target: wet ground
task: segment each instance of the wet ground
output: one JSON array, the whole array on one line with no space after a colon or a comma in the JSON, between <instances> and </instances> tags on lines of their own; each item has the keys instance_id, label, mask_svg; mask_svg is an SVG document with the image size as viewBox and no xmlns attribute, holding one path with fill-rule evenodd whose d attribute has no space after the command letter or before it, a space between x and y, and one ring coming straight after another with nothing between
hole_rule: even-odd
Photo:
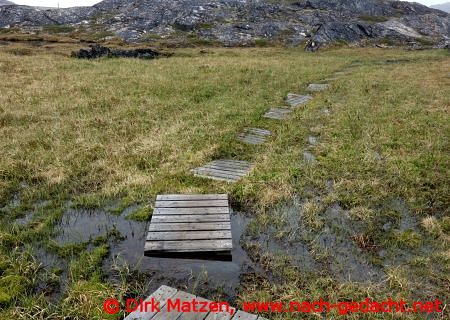
<instances>
[{"instance_id":1,"label":"wet ground","mask_svg":"<svg viewBox=\"0 0 450 320\"><path fill-rule=\"evenodd\" d=\"M425 243L415 249L382 248L371 251L362 249L355 240L355 235L363 234L367 226L352 219L348 210L343 209L336 203L321 208L318 213L318 218L321 222L320 227L312 228L305 221L305 200L295 197L291 202L280 205L269 213L275 220L265 229L261 230L260 226L252 226L258 231L251 235L252 224L257 223L257 219L250 219L238 211L232 214L232 225L233 241L232 262L217 261L145 257L143 253L148 223L131 220L127 217L142 207L131 206L118 215L105 210L72 209L69 202L60 222L56 226L53 241L60 246L79 244L87 244L87 250L91 250L96 244L94 240L100 237L106 238L110 248L110 253L103 263L104 272L110 282L120 281L119 269L124 268L135 274L145 275L147 283L145 295L156 289L162 284L170 285L201 294L207 297L209 291L212 295L220 294L228 300L233 301L243 279L259 274L265 276L260 261L253 256L254 252L249 251L251 258L243 248L252 248L248 245L256 244L263 254L281 255L286 256L299 271L308 274L323 271L342 281L367 282L378 282L385 277L384 267L394 266L408 261L418 255L424 255L429 249ZM418 232L418 222L402 200L396 199L386 204L384 210L393 212L376 222L378 230L387 236L400 232ZM59 284L50 289L43 284L37 290L47 292L51 299L57 301L62 297L67 286L68 276L68 261L39 246L33 248L33 254L46 271L59 270L60 280ZM33 220L33 211L29 211L15 220L15 224L24 227ZM15 196L6 208L10 209L20 204L20 197ZM309 202L321 203L321 197L317 196ZM45 206L44 202L35 205L35 209ZM327 187L328 192L333 189L331 181ZM378 258L378 263L374 264L374 256Z\"/></svg>"},{"instance_id":2,"label":"wet ground","mask_svg":"<svg viewBox=\"0 0 450 320\"><path fill-rule=\"evenodd\" d=\"M352 240L352 235L359 232L351 222L346 211L336 204L332 205L323 212L321 216L324 225L318 230L313 230L305 224L303 218L304 202L297 200L276 209L276 214L285 222L280 225L269 227L266 232L249 240L260 244L264 249L273 254L286 254L299 271L316 274L318 270L326 270L335 277L343 281L367 282L380 279L383 274L381 269L370 264L365 254Z\"/></svg>"},{"instance_id":3,"label":"wet ground","mask_svg":"<svg viewBox=\"0 0 450 320\"><path fill-rule=\"evenodd\" d=\"M93 241L99 237L103 236L107 237L110 248L110 254L103 264L103 269L109 280L113 282L118 280L118 270L124 267L132 271L147 275L149 280L149 292L164 284L204 291L217 291L217 287L230 300L234 300L242 274L251 273L258 269L251 261L240 245L240 240L248 223L248 219L242 213L233 213L231 217L233 240L232 261L218 261L145 257L143 253L147 231L147 223L127 219L127 216L140 207L135 206L127 209L120 215L115 215L103 210L67 209L60 222L57 226L57 234L53 240L60 246L76 244L89 243L88 250L92 249ZM66 262L41 248L34 251L37 258L46 269L62 268L62 281L67 280L67 262ZM64 291L65 286L63 282L60 291ZM59 297L61 292L54 296Z\"/></svg>"}]
</instances>

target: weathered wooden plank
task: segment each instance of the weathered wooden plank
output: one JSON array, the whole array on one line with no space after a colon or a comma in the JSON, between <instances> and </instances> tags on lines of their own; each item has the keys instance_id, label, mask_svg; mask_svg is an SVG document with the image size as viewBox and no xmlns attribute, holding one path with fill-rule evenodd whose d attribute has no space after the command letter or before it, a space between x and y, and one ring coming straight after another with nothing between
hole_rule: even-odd
<instances>
[{"instance_id":1,"label":"weathered wooden plank","mask_svg":"<svg viewBox=\"0 0 450 320\"><path fill-rule=\"evenodd\" d=\"M157 313L152 320L176 320L181 314L182 313L175 310L168 311L167 305L163 308L162 308L161 312ZM182 291L178 291L172 298L171 297L172 301L176 301L178 299L181 301L190 301L195 298L195 296L191 294Z\"/></svg>"},{"instance_id":2,"label":"weathered wooden plank","mask_svg":"<svg viewBox=\"0 0 450 320\"><path fill-rule=\"evenodd\" d=\"M145 251L160 252L167 252L171 251L180 252L184 252L219 251L231 251L233 246L232 245L232 239L216 239L214 240L193 240L171 241L147 241L145 244Z\"/></svg>"},{"instance_id":3,"label":"weathered wooden plank","mask_svg":"<svg viewBox=\"0 0 450 320\"><path fill-rule=\"evenodd\" d=\"M156 201L155 206L155 208L178 208L199 207L227 207L228 205L228 200L199 200L185 201L181 200L179 201Z\"/></svg>"},{"instance_id":4,"label":"weathered wooden plank","mask_svg":"<svg viewBox=\"0 0 450 320\"><path fill-rule=\"evenodd\" d=\"M198 257L202 257L206 259L220 255L226 255L231 257L232 239L230 216L230 211L227 195L160 195L157 198L153 215L148 231L145 247L145 254L152 256L164 256L189 255L194 254ZM214 199L218 197L222 199Z\"/></svg>"},{"instance_id":5,"label":"weathered wooden plank","mask_svg":"<svg viewBox=\"0 0 450 320\"><path fill-rule=\"evenodd\" d=\"M222 230L218 231L196 231L174 232L152 232L148 233L146 241L168 241L173 240L171 241L182 240L197 240L220 239L231 239L232 237L231 230Z\"/></svg>"},{"instance_id":6,"label":"weathered wooden plank","mask_svg":"<svg viewBox=\"0 0 450 320\"><path fill-rule=\"evenodd\" d=\"M312 96L308 95L301 95L297 94L289 93L286 99L288 104L292 107L297 107L308 102L312 99Z\"/></svg>"},{"instance_id":7,"label":"weathered wooden plank","mask_svg":"<svg viewBox=\"0 0 450 320\"><path fill-rule=\"evenodd\" d=\"M316 92L328 90L329 86L328 84L317 84L313 83L308 85L307 90L311 92Z\"/></svg>"},{"instance_id":8,"label":"weathered wooden plank","mask_svg":"<svg viewBox=\"0 0 450 320\"><path fill-rule=\"evenodd\" d=\"M226 171L217 169L209 168L201 167L203 168L198 168L193 170L194 173L209 176L224 178L232 180L237 180L246 174L241 173Z\"/></svg>"},{"instance_id":9,"label":"weathered wooden plank","mask_svg":"<svg viewBox=\"0 0 450 320\"><path fill-rule=\"evenodd\" d=\"M202 166L198 168L202 168L208 166L218 166L232 168L239 170L246 170L252 167L253 164L247 162L246 164L229 162L221 161L212 161L203 166Z\"/></svg>"},{"instance_id":10,"label":"weathered wooden plank","mask_svg":"<svg viewBox=\"0 0 450 320\"><path fill-rule=\"evenodd\" d=\"M213 222L230 222L230 214L222 214L220 215L154 215L151 220L152 223L177 223L175 222L183 223L188 222L192 223Z\"/></svg>"},{"instance_id":11,"label":"weathered wooden plank","mask_svg":"<svg viewBox=\"0 0 450 320\"><path fill-rule=\"evenodd\" d=\"M215 223L151 223L149 227L149 231L153 232L164 231L189 231L212 230L228 230L232 228L229 222L217 222Z\"/></svg>"},{"instance_id":12,"label":"weathered wooden plank","mask_svg":"<svg viewBox=\"0 0 450 320\"><path fill-rule=\"evenodd\" d=\"M238 137L238 140L245 143L255 145L260 145L264 143L266 141L263 139L257 139L250 136L246 136L244 137Z\"/></svg>"},{"instance_id":13,"label":"weathered wooden plank","mask_svg":"<svg viewBox=\"0 0 450 320\"><path fill-rule=\"evenodd\" d=\"M157 313L149 312L139 312L137 311L129 315L124 319L127 320L188 320L229 320L233 319L248 320L268 320L260 316L248 314L242 311L235 311L237 310L229 306L229 310L224 304L220 312L210 312L212 313L204 312L184 312L181 310L169 310L167 303L170 298L173 308L173 304L179 301L180 303L187 302L192 305L193 300L200 301L210 302L209 300L172 288L163 285L144 301L152 301L152 297L155 301L160 303L161 312Z\"/></svg>"},{"instance_id":14,"label":"weathered wooden plank","mask_svg":"<svg viewBox=\"0 0 450 320\"><path fill-rule=\"evenodd\" d=\"M188 312L181 314L181 316L176 320L202 320L210 313L208 312L195 312L191 311L193 312ZM210 303L212 302L208 300L200 297L196 297L196 300L200 302L206 302Z\"/></svg>"},{"instance_id":15,"label":"weathered wooden plank","mask_svg":"<svg viewBox=\"0 0 450 320\"><path fill-rule=\"evenodd\" d=\"M215 160L215 161L208 163L210 164L221 165L239 168L249 168L253 166L253 164L245 161L246 162L236 161L231 161L219 160Z\"/></svg>"},{"instance_id":16,"label":"weathered wooden plank","mask_svg":"<svg viewBox=\"0 0 450 320\"><path fill-rule=\"evenodd\" d=\"M264 141L266 140L266 136L253 133L242 133L238 135L239 138L246 139L244 138L251 139L260 141Z\"/></svg>"},{"instance_id":17,"label":"weathered wooden plank","mask_svg":"<svg viewBox=\"0 0 450 320\"><path fill-rule=\"evenodd\" d=\"M242 174L246 174L249 170L249 168L247 167L238 167L230 166L229 164L211 163L209 164L208 164L197 169L213 169L225 171L230 172L231 174L235 173L238 175Z\"/></svg>"},{"instance_id":18,"label":"weathered wooden plank","mask_svg":"<svg viewBox=\"0 0 450 320\"><path fill-rule=\"evenodd\" d=\"M280 108L270 108L268 112L284 114L288 114L292 113L292 110L288 109Z\"/></svg>"},{"instance_id":19,"label":"weathered wooden plank","mask_svg":"<svg viewBox=\"0 0 450 320\"><path fill-rule=\"evenodd\" d=\"M277 114L268 114L264 117L277 120L283 120L287 119L287 116L285 116Z\"/></svg>"},{"instance_id":20,"label":"weathered wooden plank","mask_svg":"<svg viewBox=\"0 0 450 320\"><path fill-rule=\"evenodd\" d=\"M271 131L265 129L257 128L245 128L246 132L252 133L265 136L270 136L272 134Z\"/></svg>"},{"instance_id":21,"label":"weathered wooden plank","mask_svg":"<svg viewBox=\"0 0 450 320\"><path fill-rule=\"evenodd\" d=\"M168 215L172 214L181 215L206 214L204 215L211 214L223 214L230 213L230 209L227 205L227 207L201 207L179 208L155 208L153 212L153 216L158 215Z\"/></svg>"},{"instance_id":22,"label":"weathered wooden plank","mask_svg":"<svg viewBox=\"0 0 450 320\"><path fill-rule=\"evenodd\" d=\"M152 297L157 303L159 301L160 307L164 307L168 299L172 298L176 294L178 290L164 285L163 285L148 297L145 301L152 301ZM146 310L140 311L138 310L129 314L124 320L150 320L155 316L157 312L153 312L150 310Z\"/></svg>"},{"instance_id":23,"label":"weathered wooden plank","mask_svg":"<svg viewBox=\"0 0 450 320\"><path fill-rule=\"evenodd\" d=\"M250 132L245 132L247 133L242 133L238 135L238 137L243 138L248 138L252 139L259 140L263 141L266 140L266 136Z\"/></svg>"},{"instance_id":24,"label":"weathered wooden plank","mask_svg":"<svg viewBox=\"0 0 450 320\"><path fill-rule=\"evenodd\" d=\"M227 311L227 310L222 309L222 312L212 312L204 319L207 320L230 320L233 316L236 311L235 308L229 308L231 309Z\"/></svg>"},{"instance_id":25,"label":"weathered wooden plank","mask_svg":"<svg viewBox=\"0 0 450 320\"><path fill-rule=\"evenodd\" d=\"M209 175L209 174L194 172L193 170L194 176L202 178L205 178L213 180L222 181L233 183L239 180L238 178L229 178L217 176Z\"/></svg>"},{"instance_id":26,"label":"weathered wooden plank","mask_svg":"<svg viewBox=\"0 0 450 320\"><path fill-rule=\"evenodd\" d=\"M214 161L226 162L233 163L238 164L236 163L244 164L248 164L248 162L246 161L241 160L229 159L219 159L221 160L216 160Z\"/></svg>"},{"instance_id":27,"label":"weathered wooden plank","mask_svg":"<svg viewBox=\"0 0 450 320\"><path fill-rule=\"evenodd\" d=\"M272 108L264 114L264 117L273 119L282 120L286 119L292 112L292 110L288 109L274 108Z\"/></svg>"},{"instance_id":28,"label":"weathered wooden plank","mask_svg":"<svg viewBox=\"0 0 450 320\"><path fill-rule=\"evenodd\" d=\"M259 317L257 315L246 313L242 311L238 310L240 311L237 311L232 319L233 320L255 320Z\"/></svg>"},{"instance_id":29,"label":"weathered wooden plank","mask_svg":"<svg viewBox=\"0 0 450 320\"><path fill-rule=\"evenodd\" d=\"M158 195L156 199L156 201L169 201L188 200L228 200L228 195L226 194L166 194L164 195Z\"/></svg>"},{"instance_id":30,"label":"weathered wooden plank","mask_svg":"<svg viewBox=\"0 0 450 320\"><path fill-rule=\"evenodd\" d=\"M239 141L249 144L254 145L260 145L264 143L266 141L257 140L246 138L238 138Z\"/></svg>"},{"instance_id":31,"label":"weathered wooden plank","mask_svg":"<svg viewBox=\"0 0 450 320\"><path fill-rule=\"evenodd\" d=\"M266 140L265 136L258 135L253 133L243 133L238 135L238 138L243 139L253 140L263 142Z\"/></svg>"}]
</instances>

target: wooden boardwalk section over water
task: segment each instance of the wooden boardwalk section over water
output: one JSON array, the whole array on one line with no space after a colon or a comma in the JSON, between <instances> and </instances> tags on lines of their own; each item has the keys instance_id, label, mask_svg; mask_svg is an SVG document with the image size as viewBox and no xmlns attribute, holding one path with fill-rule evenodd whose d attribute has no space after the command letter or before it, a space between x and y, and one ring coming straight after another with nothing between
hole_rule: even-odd
<instances>
[{"instance_id":1,"label":"wooden boardwalk section over water","mask_svg":"<svg viewBox=\"0 0 450 320\"><path fill-rule=\"evenodd\" d=\"M209 300L163 285L145 300L149 302L153 300L159 304L160 312L148 310L145 312L136 311L128 315L124 320L268 320L257 315L246 313L241 311L237 311L233 308L219 312L181 312L177 310L168 310L168 301L174 302L178 301L183 302L187 302L191 304L193 299L204 302L211 303Z\"/></svg>"},{"instance_id":2,"label":"wooden boardwalk section over water","mask_svg":"<svg viewBox=\"0 0 450 320\"><path fill-rule=\"evenodd\" d=\"M219 260L231 260L232 240L229 203L227 194L199 194L195 195L158 195L156 201L145 245L145 256L180 258L193 258Z\"/></svg>"},{"instance_id":3,"label":"wooden boardwalk section over water","mask_svg":"<svg viewBox=\"0 0 450 320\"><path fill-rule=\"evenodd\" d=\"M246 161L232 160L222 159L224 160L216 160L209 163L201 167L196 168L191 170L195 176L217 180L231 182L235 182L245 176L250 172L254 165Z\"/></svg>"}]
</instances>

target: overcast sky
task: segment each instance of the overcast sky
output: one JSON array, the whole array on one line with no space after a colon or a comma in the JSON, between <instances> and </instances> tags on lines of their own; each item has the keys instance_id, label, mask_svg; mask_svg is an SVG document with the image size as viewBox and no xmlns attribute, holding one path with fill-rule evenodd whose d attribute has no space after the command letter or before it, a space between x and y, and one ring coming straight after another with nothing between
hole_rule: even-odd
<instances>
[{"instance_id":1,"label":"overcast sky","mask_svg":"<svg viewBox=\"0 0 450 320\"><path fill-rule=\"evenodd\" d=\"M97 0L10 0L18 4L37 6L57 7L59 2L59 7L87 6L90 6L101 1ZM438 4L446 2L450 0L417 0L415 1L427 5Z\"/></svg>"}]
</instances>

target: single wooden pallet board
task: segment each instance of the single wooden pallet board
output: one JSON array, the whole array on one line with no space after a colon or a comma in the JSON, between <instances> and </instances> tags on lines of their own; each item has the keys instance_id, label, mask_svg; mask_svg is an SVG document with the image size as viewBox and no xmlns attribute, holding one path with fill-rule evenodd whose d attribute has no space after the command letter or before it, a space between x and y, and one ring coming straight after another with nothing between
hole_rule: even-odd
<instances>
[{"instance_id":1,"label":"single wooden pallet board","mask_svg":"<svg viewBox=\"0 0 450 320\"><path fill-rule=\"evenodd\" d=\"M319 84L313 83L308 85L307 90L311 92L318 92L327 90L329 87L329 85L327 84Z\"/></svg>"},{"instance_id":2,"label":"single wooden pallet board","mask_svg":"<svg viewBox=\"0 0 450 320\"><path fill-rule=\"evenodd\" d=\"M256 145L262 144L267 140L265 139L271 135L271 131L263 129L257 128L245 128L243 132L242 133L238 135L238 140L243 142L246 143Z\"/></svg>"},{"instance_id":3,"label":"single wooden pallet board","mask_svg":"<svg viewBox=\"0 0 450 320\"><path fill-rule=\"evenodd\" d=\"M286 100L289 105L294 108L299 106L303 104L305 104L311 100L312 100L312 96L308 95L302 95L290 93L288 93Z\"/></svg>"},{"instance_id":4,"label":"single wooden pallet board","mask_svg":"<svg viewBox=\"0 0 450 320\"><path fill-rule=\"evenodd\" d=\"M154 209L145 244L145 256L190 258L195 257L222 260L228 260L231 256L232 240L229 203L227 194L177 194L173 195L157 195Z\"/></svg>"},{"instance_id":5,"label":"single wooden pallet board","mask_svg":"<svg viewBox=\"0 0 450 320\"><path fill-rule=\"evenodd\" d=\"M254 165L251 163L245 161L233 160L222 159L213 161L201 167L190 170L195 176L217 180L231 182L235 182L245 176L250 172Z\"/></svg>"},{"instance_id":6,"label":"single wooden pallet board","mask_svg":"<svg viewBox=\"0 0 450 320\"><path fill-rule=\"evenodd\" d=\"M161 287L148 297L145 301L149 305L153 302L160 305L159 306L160 311L151 311L151 306L146 310L140 311L138 310L128 315L124 320L268 320L257 315L246 313L242 311L237 311L231 307L227 310L223 308L218 312L182 312L173 307L169 311L169 302L173 305L179 301L181 305L185 303L193 304L193 298L197 301L211 303L211 301L195 295L184 292L168 286L162 285Z\"/></svg>"},{"instance_id":7,"label":"single wooden pallet board","mask_svg":"<svg viewBox=\"0 0 450 320\"><path fill-rule=\"evenodd\" d=\"M271 119L282 120L287 119L292 112L293 111L289 109L277 108L271 108L270 110L265 113L263 117Z\"/></svg>"},{"instance_id":8,"label":"single wooden pallet board","mask_svg":"<svg viewBox=\"0 0 450 320\"><path fill-rule=\"evenodd\" d=\"M321 81L325 82L329 82L338 80L338 78L336 77L329 77L331 78L326 78Z\"/></svg>"},{"instance_id":9,"label":"single wooden pallet board","mask_svg":"<svg viewBox=\"0 0 450 320\"><path fill-rule=\"evenodd\" d=\"M347 71L338 71L334 73L334 76L343 76L348 75L351 73Z\"/></svg>"}]
</instances>

